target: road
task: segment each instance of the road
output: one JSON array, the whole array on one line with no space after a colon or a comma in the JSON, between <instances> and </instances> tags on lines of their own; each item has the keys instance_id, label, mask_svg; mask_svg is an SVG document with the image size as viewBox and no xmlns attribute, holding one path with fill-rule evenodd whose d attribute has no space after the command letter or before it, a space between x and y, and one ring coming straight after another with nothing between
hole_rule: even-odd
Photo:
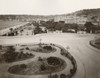
<instances>
[{"instance_id":1,"label":"road","mask_svg":"<svg viewBox=\"0 0 100 78\"><path fill-rule=\"evenodd\" d=\"M17 37L1 37L0 40L0 44L7 45L12 44L16 44L31 43L31 44L36 42L40 42L39 41L41 37L41 42L44 43L42 42L53 43L58 44L64 47L65 49L68 45L70 49L69 50L69 51L74 57L77 63L77 71L74 77L72 78L100 78L100 50L93 47L89 44L89 41L94 39L96 35L90 34L78 34L62 33L50 33L48 34L39 34L35 36L29 36L19 37L21 36ZM2 66L1 64L0 66Z\"/></svg>"},{"instance_id":2,"label":"road","mask_svg":"<svg viewBox=\"0 0 100 78\"><path fill-rule=\"evenodd\" d=\"M12 28L15 29L25 25L29 23L30 22L24 22L24 23L17 25L7 28L0 30L0 36L5 34L11 31L8 29Z\"/></svg>"}]
</instances>

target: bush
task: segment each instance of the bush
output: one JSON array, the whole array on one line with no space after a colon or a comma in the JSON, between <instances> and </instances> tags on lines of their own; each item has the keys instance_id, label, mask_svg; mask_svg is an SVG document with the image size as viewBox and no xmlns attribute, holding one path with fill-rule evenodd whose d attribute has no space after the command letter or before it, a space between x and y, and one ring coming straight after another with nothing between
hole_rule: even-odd
<instances>
[{"instance_id":1,"label":"bush","mask_svg":"<svg viewBox=\"0 0 100 78\"><path fill-rule=\"evenodd\" d=\"M75 72L75 70L74 69L70 69L70 73L73 75Z\"/></svg>"},{"instance_id":2,"label":"bush","mask_svg":"<svg viewBox=\"0 0 100 78\"><path fill-rule=\"evenodd\" d=\"M32 53L28 54L30 53L23 53L23 51L19 52L8 51L2 55L6 62L12 62L25 59L32 57L34 55Z\"/></svg>"},{"instance_id":3,"label":"bush","mask_svg":"<svg viewBox=\"0 0 100 78\"><path fill-rule=\"evenodd\" d=\"M26 46L26 50L29 50L28 46L27 48Z\"/></svg>"},{"instance_id":4,"label":"bush","mask_svg":"<svg viewBox=\"0 0 100 78\"><path fill-rule=\"evenodd\" d=\"M65 78L68 77L64 74L61 74L60 77L61 78Z\"/></svg>"},{"instance_id":5,"label":"bush","mask_svg":"<svg viewBox=\"0 0 100 78\"><path fill-rule=\"evenodd\" d=\"M51 57L47 58L47 60L48 64L53 65L59 65L60 64L60 60L58 58L54 57Z\"/></svg>"},{"instance_id":6,"label":"bush","mask_svg":"<svg viewBox=\"0 0 100 78\"><path fill-rule=\"evenodd\" d=\"M50 46L44 46L43 49L50 50L52 50L52 47Z\"/></svg>"},{"instance_id":7,"label":"bush","mask_svg":"<svg viewBox=\"0 0 100 78\"><path fill-rule=\"evenodd\" d=\"M58 78L58 76L59 75L55 74L51 77L54 78Z\"/></svg>"},{"instance_id":8,"label":"bush","mask_svg":"<svg viewBox=\"0 0 100 78\"><path fill-rule=\"evenodd\" d=\"M14 46L8 46L8 51L11 52L15 52L15 50Z\"/></svg>"},{"instance_id":9,"label":"bush","mask_svg":"<svg viewBox=\"0 0 100 78\"><path fill-rule=\"evenodd\" d=\"M44 60L40 57L38 57L38 61L42 61Z\"/></svg>"},{"instance_id":10,"label":"bush","mask_svg":"<svg viewBox=\"0 0 100 78\"><path fill-rule=\"evenodd\" d=\"M44 64L43 63L40 67L41 71L47 70L46 69L46 68Z\"/></svg>"},{"instance_id":11,"label":"bush","mask_svg":"<svg viewBox=\"0 0 100 78\"><path fill-rule=\"evenodd\" d=\"M71 78L71 76L73 75L69 74L65 77L67 78Z\"/></svg>"},{"instance_id":12,"label":"bush","mask_svg":"<svg viewBox=\"0 0 100 78\"><path fill-rule=\"evenodd\" d=\"M20 67L24 69L28 66L25 64L21 64Z\"/></svg>"},{"instance_id":13,"label":"bush","mask_svg":"<svg viewBox=\"0 0 100 78\"><path fill-rule=\"evenodd\" d=\"M0 45L0 51L2 49L2 45Z\"/></svg>"},{"instance_id":14,"label":"bush","mask_svg":"<svg viewBox=\"0 0 100 78\"><path fill-rule=\"evenodd\" d=\"M31 53L28 55L33 56L35 56Z\"/></svg>"},{"instance_id":15,"label":"bush","mask_svg":"<svg viewBox=\"0 0 100 78\"><path fill-rule=\"evenodd\" d=\"M16 55L18 55L14 52L9 52L9 51L5 53L4 52L3 57L4 57L6 62L12 62L16 60Z\"/></svg>"}]
</instances>

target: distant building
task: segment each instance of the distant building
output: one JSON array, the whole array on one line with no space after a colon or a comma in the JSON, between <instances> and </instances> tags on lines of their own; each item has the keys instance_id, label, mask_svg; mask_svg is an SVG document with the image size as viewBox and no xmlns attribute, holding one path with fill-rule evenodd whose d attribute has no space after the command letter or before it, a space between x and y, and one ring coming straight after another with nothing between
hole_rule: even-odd
<instances>
[{"instance_id":1,"label":"distant building","mask_svg":"<svg viewBox=\"0 0 100 78\"><path fill-rule=\"evenodd\" d=\"M81 24L85 24L85 23L87 20L87 18L83 17L81 17L74 15L71 16L71 15L67 16L62 16L64 17L61 16L55 17L54 21L58 22L59 21L65 21L65 23L74 23Z\"/></svg>"}]
</instances>

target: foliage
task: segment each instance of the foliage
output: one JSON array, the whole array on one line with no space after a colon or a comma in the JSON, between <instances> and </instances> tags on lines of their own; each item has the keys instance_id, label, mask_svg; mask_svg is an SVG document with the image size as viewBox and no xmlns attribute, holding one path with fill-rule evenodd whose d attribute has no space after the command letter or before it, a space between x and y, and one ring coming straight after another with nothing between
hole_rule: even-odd
<instances>
[{"instance_id":1,"label":"foliage","mask_svg":"<svg viewBox=\"0 0 100 78\"><path fill-rule=\"evenodd\" d=\"M37 34L42 33L42 29L38 26L37 25L34 31L34 34Z\"/></svg>"},{"instance_id":2,"label":"foliage","mask_svg":"<svg viewBox=\"0 0 100 78\"><path fill-rule=\"evenodd\" d=\"M0 51L2 49L2 45L0 45Z\"/></svg>"},{"instance_id":3,"label":"foliage","mask_svg":"<svg viewBox=\"0 0 100 78\"><path fill-rule=\"evenodd\" d=\"M25 64L21 64L20 67L24 69L28 66Z\"/></svg>"},{"instance_id":4,"label":"foliage","mask_svg":"<svg viewBox=\"0 0 100 78\"><path fill-rule=\"evenodd\" d=\"M7 49L9 52L15 52L15 50L14 46L8 46Z\"/></svg>"},{"instance_id":5,"label":"foliage","mask_svg":"<svg viewBox=\"0 0 100 78\"><path fill-rule=\"evenodd\" d=\"M40 57L38 57L38 61L42 61L44 60Z\"/></svg>"},{"instance_id":6,"label":"foliage","mask_svg":"<svg viewBox=\"0 0 100 78\"><path fill-rule=\"evenodd\" d=\"M60 62L59 58L55 57L51 57L47 58L47 60L48 64L52 65L56 66L54 65L59 65L60 63Z\"/></svg>"},{"instance_id":7,"label":"foliage","mask_svg":"<svg viewBox=\"0 0 100 78\"><path fill-rule=\"evenodd\" d=\"M58 78L60 77L56 74L50 75L52 74L48 75L48 78Z\"/></svg>"},{"instance_id":8,"label":"foliage","mask_svg":"<svg viewBox=\"0 0 100 78\"><path fill-rule=\"evenodd\" d=\"M93 34L95 32L95 28L93 24L91 23L93 22L86 22L85 25L87 34L88 32L89 34L92 30Z\"/></svg>"},{"instance_id":9,"label":"foliage","mask_svg":"<svg viewBox=\"0 0 100 78\"><path fill-rule=\"evenodd\" d=\"M52 47L50 46L44 46L43 49L50 50L52 50Z\"/></svg>"},{"instance_id":10,"label":"foliage","mask_svg":"<svg viewBox=\"0 0 100 78\"><path fill-rule=\"evenodd\" d=\"M40 67L41 71L47 70L46 69L46 68L44 64L43 63Z\"/></svg>"},{"instance_id":11,"label":"foliage","mask_svg":"<svg viewBox=\"0 0 100 78\"><path fill-rule=\"evenodd\" d=\"M29 47L26 47L26 50L29 50Z\"/></svg>"},{"instance_id":12,"label":"foliage","mask_svg":"<svg viewBox=\"0 0 100 78\"><path fill-rule=\"evenodd\" d=\"M3 54L3 56L6 62L12 62L25 59L29 58L33 56L34 56L34 55L30 53L29 55L29 53L17 52L16 52L12 50L8 50L7 52Z\"/></svg>"},{"instance_id":13,"label":"foliage","mask_svg":"<svg viewBox=\"0 0 100 78\"><path fill-rule=\"evenodd\" d=\"M52 31L58 30L62 30L64 32L72 32L67 29L74 29L76 33L78 30L78 26L79 28L78 24L75 23L71 24L67 24L63 21L56 22L52 21L47 21L42 23L40 23L48 29Z\"/></svg>"},{"instance_id":14,"label":"foliage","mask_svg":"<svg viewBox=\"0 0 100 78\"><path fill-rule=\"evenodd\" d=\"M65 74L61 74L60 77L61 78L66 78L66 75Z\"/></svg>"}]
</instances>

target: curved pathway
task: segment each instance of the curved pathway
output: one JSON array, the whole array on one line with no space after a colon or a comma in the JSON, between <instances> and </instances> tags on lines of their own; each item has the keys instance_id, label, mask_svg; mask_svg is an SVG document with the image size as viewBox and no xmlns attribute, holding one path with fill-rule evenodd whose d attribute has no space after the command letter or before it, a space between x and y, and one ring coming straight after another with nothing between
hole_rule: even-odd
<instances>
[{"instance_id":1,"label":"curved pathway","mask_svg":"<svg viewBox=\"0 0 100 78\"><path fill-rule=\"evenodd\" d=\"M72 69L73 68L73 65L71 64L71 61L68 58L65 57L60 54L60 48L56 47L56 46L52 46L56 48L56 51L55 52L50 52L50 53L41 53L41 52L35 52L33 51L33 52L30 52L35 55L35 57L26 60L19 61L7 64L7 63L0 66L0 69L4 68L3 70L1 70L2 73L6 73L4 75L6 75L4 77L7 78L7 77L11 77L11 78L48 78L47 76L49 75L45 74L44 75L16 75L16 74L12 74L7 71L9 69L9 67L13 66L18 64L27 64L39 58L38 57L43 57L44 58L44 57L50 57L50 56L58 57L62 59L65 60L66 63L67 64L67 67L61 71L58 72L54 72L59 75L59 74L65 73L67 75L70 74L70 69ZM6 64L7 68L4 68ZM4 72L2 72L4 70ZM54 74L54 73L51 73ZM66 59L66 60L65 60Z\"/></svg>"},{"instance_id":2,"label":"curved pathway","mask_svg":"<svg viewBox=\"0 0 100 78\"><path fill-rule=\"evenodd\" d=\"M85 34L79 35L81 34L69 34L60 33L56 34L40 34L35 36L23 37L15 37L17 38L13 37L14 38L8 37L10 38L6 37L0 38L0 44L9 44L7 45L11 44L30 43L39 42L40 37L42 40L42 42L53 43L61 45L66 48L68 46L70 47L69 51L71 54L72 55L73 55L76 60L78 66L77 70L78 70L75 76L73 77L76 78L100 78L100 50L95 48L90 45L89 46L89 41L94 39L95 35ZM0 64L0 67L6 67L5 66L7 65L4 65ZM1 76L4 76L4 74L0 74L0 77L0 78L4 78ZM2 68L0 68L0 72L1 73L4 73L2 72L1 71ZM40 78L38 77L40 76L36 77L36 78ZM24 77L19 77L22 78ZM41 78L41 76L39 77ZM26 78L28 78L27 76ZM45 76L44 78L46 78Z\"/></svg>"}]
</instances>

